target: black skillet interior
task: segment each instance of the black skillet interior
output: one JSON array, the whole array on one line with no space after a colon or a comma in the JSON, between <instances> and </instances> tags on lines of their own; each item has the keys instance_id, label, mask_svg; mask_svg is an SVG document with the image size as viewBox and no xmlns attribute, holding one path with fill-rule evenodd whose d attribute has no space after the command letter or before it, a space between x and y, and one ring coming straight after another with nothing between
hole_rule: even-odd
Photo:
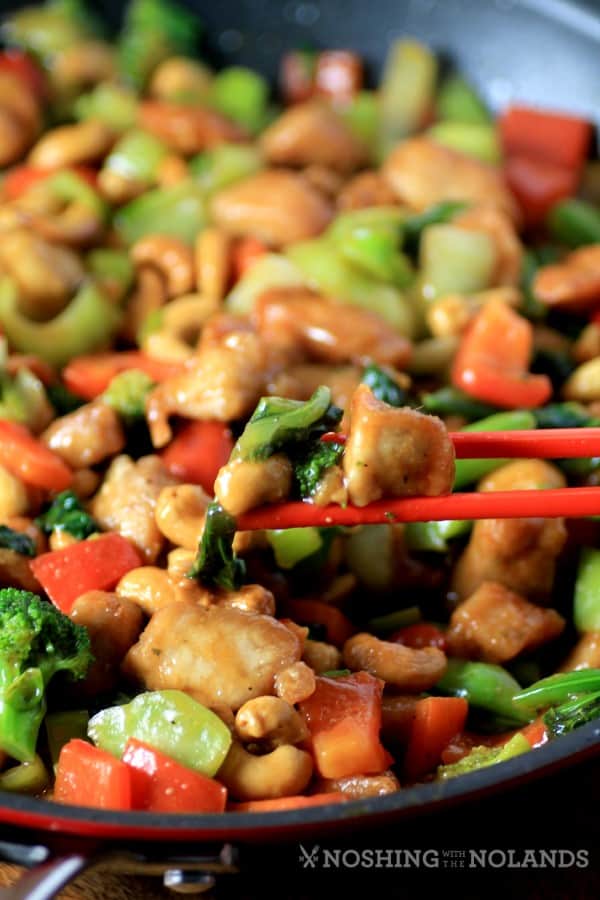
<instances>
[{"instance_id":1,"label":"black skillet interior","mask_svg":"<svg viewBox=\"0 0 600 900\"><path fill-rule=\"evenodd\" d=\"M274 78L282 51L301 46L353 48L365 57L375 77L391 39L407 33L423 40L466 73L493 108L500 108L511 99L581 113L600 122L598 99L598 52L600 48L600 1L568 2L557 0L367 0L188 0L187 5L199 10L206 27L203 52L213 62L246 64ZM314 827L354 816L404 816L425 808L433 810L446 801L465 799L475 793L530 777L538 764L544 771L567 763L569 757L589 755L599 743L600 729L593 725L529 756L443 786L429 785L384 798L340 808L300 810L289 813L235 817L239 831L258 833L264 827ZM64 811L63 822L70 820L69 833L76 831L79 824L146 826L144 837L157 839L178 826L164 817L103 813L74 809ZM4 796L0 805L0 822L40 824L45 804L27 798ZM197 837L214 835L219 828L205 816L181 819L182 832L197 829ZM112 24L117 25L124 3L108 0L102 7ZM0 0L0 13L20 4ZM227 827L233 827L232 817L226 815ZM53 805L51 815L58 815L58 808Z\"/></svg>"}]
</instances>

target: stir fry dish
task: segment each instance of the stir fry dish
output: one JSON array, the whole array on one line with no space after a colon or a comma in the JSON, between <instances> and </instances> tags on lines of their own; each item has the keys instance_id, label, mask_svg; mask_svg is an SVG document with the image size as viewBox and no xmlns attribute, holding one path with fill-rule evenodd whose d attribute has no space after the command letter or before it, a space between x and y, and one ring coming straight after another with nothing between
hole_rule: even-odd
<instances>
[{"instance_id":1,"label":"stir fry dish","mask_svg":"<svg viewBox=\"0 0 600 900\"><path fill-rule=\"evenodd\" d=\"M429 48L406 36L393 43L377 90L364 86L362 60L350 50L299 51L284 55L277 92L258 73L238 66L215 72L198 57L202 25L192 13L168 0L131 0L119 35L111 37L81 0L55 0L5 17L0 75L0 789L103 809L198 813L287 809L394 793L418 783L455 778L536 749L600 716L600 519L515 518L383 524L242 530L247 512L291 499L329 510L398 498L598 485L600 459L457 459L451 432L584 428L600 425L600 164L593 159L591 123L567 114L513 105L494 118L461 74L443 72Z\"/></svg>"}]
</instances>

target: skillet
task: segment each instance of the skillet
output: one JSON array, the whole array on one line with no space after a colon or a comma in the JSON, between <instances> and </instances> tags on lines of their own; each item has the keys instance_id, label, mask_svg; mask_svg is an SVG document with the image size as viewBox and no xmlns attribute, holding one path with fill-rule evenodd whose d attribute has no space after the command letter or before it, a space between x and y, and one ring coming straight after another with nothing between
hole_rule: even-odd
<instances>
[{"instance_id":1,"label":"skillet","mask_svg":"<svg viewBox=\"0 0 600 900\"><path fill-rule=\"evenodd\" d=\"M204 55L216 64L245 64L274 78L281 53L297 46L349 47L364 57L375 78L391 39L404 33L424 40L467 75L493 110L513 99L581 114L600 124L600 107L597 102L598 52L600 48L600 3L553 0L297 0L188 0L187 5L199 10L206 27ZM84 867L108 856L130 870L170 871L174 883L185 878L185 870L192 870L200 888L199 874L232 871L236 866L236 849L252 843L297 840L411 818L424 813L433 813L536 779L589 758L600 751L600 722L592 723L531 753L448 782L426 784L383 797L343 804L273 813L226 813L218 816L121 813L62 806L17 795L0 795L0 856L33 868L18 886L3 892L7 898L49 899ZM102 7L110 23L117 26L123 3L109 0ZM19 4L0 1L0 15Z\"/></svg>"}]
</instances>

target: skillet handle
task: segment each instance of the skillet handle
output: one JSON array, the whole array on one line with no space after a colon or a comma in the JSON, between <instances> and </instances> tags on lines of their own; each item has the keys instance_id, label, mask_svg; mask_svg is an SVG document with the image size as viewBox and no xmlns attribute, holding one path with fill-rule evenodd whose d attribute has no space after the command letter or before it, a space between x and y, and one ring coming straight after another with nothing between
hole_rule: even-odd
<instances>
[{"instance_id":1,"label":"skillet handle","mask_svg":"<svg viewBox=\"0 0 600 900\"><path fill-rule=\"evenodd\" d=\"M52 900L64 887L93 862L92 857L81 854L75 853L51 858L47 861L24 873L17 883L11 887L0 889L0 899L5 900Z\"/></svg>"}]
</instances>

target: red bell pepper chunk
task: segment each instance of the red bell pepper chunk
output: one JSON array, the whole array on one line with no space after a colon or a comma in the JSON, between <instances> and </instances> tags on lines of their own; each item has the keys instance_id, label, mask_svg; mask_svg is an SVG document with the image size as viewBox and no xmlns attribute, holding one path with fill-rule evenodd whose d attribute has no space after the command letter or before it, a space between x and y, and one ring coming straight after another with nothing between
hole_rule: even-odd
<instances>
[{"instance_id":1,"label":"red bell pepper chunk","mask_svg":"<svg viewBox=\"0 0 600 900\"><path fill-rule=\"evenodd\" d=\"M255 262L263 256L268 253L268 248L264 243L253 237L242 237L237 240L233 246L232 257L233 276L235 283L250 269Z\"/></svg>"},{"instance_id":2,"label":"red bell pepper chunk","mask_svg":"<svg viewBox=\"0 0 600 900\"><path fill-rule=\"evenodd\" d=\"M186 767L152 747L131 737L127 742L122 760L131 769L133 808L155 812L192 813L224 812L227 798L227 789L216 781Z\"/></svg>"},{"instance_id":3,"label":"red bell pepper chunk","mask_svg":"<svg viewBox=\"0 0 600 900\"><path fill-rule=\"evenodd\" d=\"M132 810L132 771L126 764L103 751L80 739L71 739L61 750L57 767L54 798L58 802L68 804L89 806L102 809L121 810Z\"/></svg>"},{"instance_id":4,"label":"red bell pepper chunk","mask_svg":"<svg viewBox=\"0 0 600 900\"><path fill-rule=\"evenodd\" d=\"M322 601L306 599L301 600L289 599L284 604L286 614L294 621L303 625L321 624L325 627L327 634L327 641L340 647L357 631L352 623L339 609Z\"/></svg>"},{"instance_id":5,"label":"red bell pepper chunk","mask_svg":"<svg viewBox=\"0 0 600 900\"><path fill-rule=\"evenodd\" d=\"M411 731L404 761L404 768L408 778L415 779L433 770L441 761L442 753L454 737L463 729L468 711L467 699L454 697L428 697L416 703Z\"/></svg>"},{"instance_id":6,"label":"red bell pepper chunk","mask_svg":"<svg viewBox=\"0 0 600 900\"><path fill-rule=\"evenodd\" d=\"M533 226L543 223L548 213L556 203L569 197L576 193L580 176L576 170L551 162L522 155L513 155L506 159L504 169L506 180L522 211L526 225Z\"/></svg>"},{"instance_id":7,"label":"red bell pepper chunk","mask_svg":"<svg viewBox=\"0 0 600 900\"><path fill-rule=\"evenodd\" d=\"M234 444L231 432L225 424L217 421L191 421L184 424L171 442L160 455L169 472L183 481L201 485L211 497L214 492L214 483L219 469L228 462Z\"/></svg>"},{"instance_id":8,"label":"red bell pepper chunk","mask_svg":"<svg viewBox=\"0 0 600 900\"><path fill-rule=\"evenodd\" d=\"M331 792L315 794L310 796L300 795L295 795L279 798L252 801L236 802L229 802L228 811L245 812L269 812L290 810L343 802L347 802L349 797L341 792Z\"/></svg>"},{"instance_id":9,"label":"red bell pepper chunk","mask_svg":"<svg viewBox=\"0 0 600 900\"><path fill-rule=\"evenodd\" d=\"M592 135L592 126L590 122L574 116L551 112L516 105L508 108L499 118L499 126L504 150L507 156L523 155L577 171L580 171L587 155Z\"/></svg>"},{"instance_id":10,"label":"red bell pepper chunk","mask_svg":"<svg viewBox=\"0 0 600 900\"><path fill-rule=\"evenodd\" d=\"M15 49L11 49L0 53L0 72L9 73L20 79L26 89L31 91L39 100L46 97L48 90L46 75L29 54Z\"/></svg>"},{"instance_id":11,"label":"red bell pepper chunk","mask_svg":"<svg viewBox=\"0 0 600 900\"><path fill-rule=\"evenodd\" d=\"M73 473L60 457L31 435L25 427L11 421L0 419L0 464L29 485L49 490L61 491L69 487L72 481Z\"/></svg>"},{"instance_id":12,"label":"red bell pepper chunk","mask_svg":"<svg viewBox=\"0 0 600 900\"><path fill-rule=\"evenodd\" d=\"M316 677L316 691L299 705L310 734L310 743L318 772L324 778L338 778L358 774L378 774L388 767L392 759L380 742L382 681L365 672L360 672L336 678Z\"/></svg>"},{"instance_id":13,"label":"red bell pepper chunk","mask_svg":"<svg viewBox=\"0 0 600 900\"><path fill-rule=\"evenodd\" d=\"M417 649L428 647L436 647L444 652L446 649L446 638L444 632L435 625L428 623L417 623L402 628L392 634L389 639L392 642L399 643L412 648Z\"/></svg>"},{"instance_id":14,"label":"red bell pepper chunk","mask_svg":"<svg viewBox=\"0 0 600 900\"><path fill-rule=\"evenodd\" d=\"M503 408L532 408L546 403L552 395L551 381L547 376L530 374L527 370L531 356L533 343L533 330L530 323L503 302L494 300L489 302L479 311L463 336L453 364L451 377L453 385L473 397Z\"/></svg>"},{"instance_id":15,"label":"red bell pepper chunk","mask_svg":"<svg viewBox=\"0 0 600 900\"><path fill-rule=\"evenodd\" d=\"M60 169L46 169L25 165L20 165L8 171L2 183L2 192L5 198L10 201L17 199L24 194L34 185L47 179ZM81 165L69 167L69 171L73 172L83 179L93 187L97 187L97 174L95 170L89 167Z\"/></svg>"},{"instance_id":16,"label":"red bell pepper chunk","mask_svg":"<svg viewBox=\"0 0 600 900\"><path fill-rule=\"evenodd\" d=\"M67 364L62 373L63 380L67 388L74 393L88 400L92 400L104 392L114 377L125 370L138 369L144 372L156 382L160 382L179 373L182 369L180 364L164 362L137 351L127 352L107 353L76 357Z\"/></svg>"},{"instance_id":17,"label":"red bell pepper chunk","mask_svg":"<svg viewBox=\"0 0 600 900\"><path fill-rule=\"evenodd\" d=\"M141 559L137 551L128 540L116 533L108 533L98 537L78 542L59 550L42 554L30 562L30 568L52 602L65 614L69 614L76 599L83 594L92 590L110 591L127 572L142 565Z\"/></svg>"}]
</instances>

